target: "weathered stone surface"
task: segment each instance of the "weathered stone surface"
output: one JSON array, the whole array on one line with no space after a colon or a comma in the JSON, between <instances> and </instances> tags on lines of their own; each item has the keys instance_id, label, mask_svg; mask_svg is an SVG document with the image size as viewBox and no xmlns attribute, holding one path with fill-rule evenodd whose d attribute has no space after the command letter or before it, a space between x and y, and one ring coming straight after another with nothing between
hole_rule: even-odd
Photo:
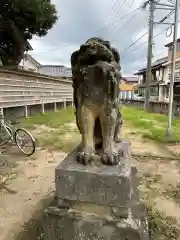
<instances>
[{"instance_id":1,"label":"weathered stone surface","mask_svg":"<svg viewBox=\"0 0 180 240\"><path fill-rule=\"evenodd\" d=\"M44 240L91 240L149 240L148 235L147 226L146 220L142 221L133 219L132 218L122 219L115 218L110 215L90 213L87 211L83 212L78 211L74 209L61 208L55 207L50 207L45 211L44 232Z\"/></svg>"},{"instance_id":2,"label":"weathered stone surface","mask_svg":"<svg viewBox=\"0 0 180 240\"><path fill-rule=\"evenodd\" d=\"M119 164L119 153L114 145L118 142L120 133L121 133L122 119L118 104L119 88L119 84L121 80L120 63L120 56L118 50L112 47L111 46L110 42L104 40L99 38L91 38L84 44L82 44L78 50L72 53L71 57L72 77L74 93L73 94L75 108L76 122L81 135L82 135L82 142L81 147L77 152L77 158L78 162L85 165L90 163L95 160L95 153L97 146L101 146L102 149L101 154L101 160L104 165L115 165Z\"/></svg>"},{"instance_id":3,"label":"weathered stone surface","mask_svg":"<svg viewBox=\"0 0 180 240\"><path fill-rule=\"evenodd\" d=\"M56 192L56 197L59 199L64 199L68 200L92 203L106 205L122 208L126 208L131 198L131 169L129 159L130 151L131 151L129 142L122 142L121 147L124 153L120 164L115 166L109 166L103 165L97 161L92 165L85 166L77 163L75 159L76 155L76 149L66 157L63 162L60 163L55 172Z\"/></svg>"}]
</instances>

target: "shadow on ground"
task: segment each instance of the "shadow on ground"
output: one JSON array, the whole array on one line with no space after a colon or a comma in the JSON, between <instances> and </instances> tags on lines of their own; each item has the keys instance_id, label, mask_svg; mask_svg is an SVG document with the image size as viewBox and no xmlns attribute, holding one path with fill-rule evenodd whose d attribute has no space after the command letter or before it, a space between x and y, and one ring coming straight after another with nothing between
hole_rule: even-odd
<instances>
[{"instance_id":1,"label":"shadow on ground","mask_svg":"<svg viewBox=\"0 0 180 240\"><path fill-rule=\"evenodd\" d=\"M17 240L42 240L43 238L43 224L44 210L49 206L55 203L55 200L53 195L52 193L50 197L50 194L40 201L36 207L36 209L34 212L34 213L29 221L24 223L22 231L15 235L14 239Z\"/></svg>"}]
</instances>

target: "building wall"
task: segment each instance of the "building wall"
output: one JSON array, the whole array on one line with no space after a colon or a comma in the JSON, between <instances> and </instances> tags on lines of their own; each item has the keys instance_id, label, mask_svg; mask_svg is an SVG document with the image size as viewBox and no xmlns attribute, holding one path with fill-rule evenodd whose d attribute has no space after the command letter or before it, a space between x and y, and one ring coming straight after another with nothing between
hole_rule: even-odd
<instances>
[{"instance_id":1,"label":"building wall","mask_svg":"<svg viewBox=\"0 0 180 240\"><path fill-rule=\"evenodd\" d=\"M65 66L43 66L37 71L40 73L51 76L58 77L64 77L65 75Z\"/></svg>"},{"instance_id":2,"label":"building wall","mask_svg":"<svg viewBox=\"0 0 180 240\"><path fill-rule=\"evenodd\" d=\"M60 77L64 77L71 78L72 76L71 68L68 68L64 66L42 66L38 71L38 72L49 76Z\"/></svg>"},{"instance_id":3,"label":"building wall","mask_svg":"<svg viewBox=\"0 0 180 240\"><path fill-rule=\"evenodd\" d=\"M34 71L32 72L37 72L38 70L37 66L36 66L30 61L29 61L26 57L22 59L19 65L19 67L24 69L25 70Z\"/></svg>"},{"instance_id":4,"label":"building wall","mask_svg":"<svg viewBox=\"0 0 180 240\"><path fill-rule=\"evenodd\" d=\"M171 45L168 49L168 61L171 61L172 57L172 47ZM176 58L180 58L180 41L178 44L177 42L177 47Z\"/></svg>"},{"instance_id":5,"label":"building wall","mask_svg":"<svg viewBox=\"0 0 180 240\"><path fill-rule=\"evenodd\" d=\"M21 73L13 71L1 70L0 73L0 108L18 107L23 106L28 106L45 104L57 102L72 101L73 96L73 92L72 83L66 80L58 80L51 78L47 77L43 77L37 74Z\"/></svg>"},{"instance_id":6,"label":"building wall","mask_svg":"<svg viewBox=\"0 0 180 240\"><path fill-rule=\"evenodd\" d=\"M67 78L71 78L72 76L72 72L71 68L66 68L65 71L65 75Z\"/></svg>"},{"instance_id":7,"label":"building wall","mask_svg":"<svg viewBox=\"0 0 180 240\"><path fill-rule=\"evenodd\" d=\"M128 100L135 99L135 92L136 88L135 85L137 84L133 83L129 83L123 80L122 80L121 84L119 86L120 90L119 97L121 100Z\"/></svg>"},{"instance_id":8,"label":"building wall","mask_svg":"<svg viewBox=\"0 0 180 240\"><path fill-rule=\"evenodd\" d=\"M168 66L164 68L164 76L163 81L165 84L169 83L169 67Z\"/></svg>"}]
</instances>

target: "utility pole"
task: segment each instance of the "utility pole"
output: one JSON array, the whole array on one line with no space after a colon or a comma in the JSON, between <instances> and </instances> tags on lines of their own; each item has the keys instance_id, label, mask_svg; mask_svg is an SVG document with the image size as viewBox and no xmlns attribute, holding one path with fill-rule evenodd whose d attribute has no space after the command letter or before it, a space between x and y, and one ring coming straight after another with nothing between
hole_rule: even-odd
<instances>
[{"instance_id":1,"label":"utility pole","mask_svg":"<svg viewBox=\"0 0 180 240\"><path fill-rule=\"evenodd\" d=\"M180 0L176 0L175 7L175 11L174 22L173 27L174 25L173 38L172 56L172 63L171 61L172 66L171 71L171 75L169 91L169 100L168 117L167 135L168 136L172 136L172 119L173 107L174 89L175 72L176 60L176 52L177 38L178 24L179 12Z\"/></svg>"},{"instance_id":2,"label":"utility pole","mask_svg":"<svg viewBox=\"0 0 180 240\"><path fill-rule=\"evenodd\" d=\"M153 37L153 32L154 20L155 4L154 0L149 0L149 25L148 42L148 46L147 63L146 80L145 97L144 107L148 110L149 108L150 90L150 84L152 76L151 66L152 64L152 55Z\"/></svg>"},{"instance_id":3,"label":"utility pole","mask_svg":"<svg viewBox=\"0 0 180 240\"><path fill-rule=\"evenodd\" d=\"M146 91L145 106L147 110L149 106L150 86L151 76L151 69L152 49L152 44L153 24L161 24L170 25L174 27L173 36L172 58L171 62L172 66L171 71L171 77L169 91L169 99L168 114L168 118L167 135L170 136L172 135L172 116L173 110L174 86L175 74L176 50L177 38L178 22L179 14L180 0L176 0L175 3L173 1L169 1L170 4L161 3L154 0L150 0L145 3L145 6L148 2L150 5L150 19L149 28L148 49L147 70L146 89ZM156 9L163 10L170 10L172 11L158 22L154 22L153 20L154 16L154 12ZM174 12L175 12L175 14L173 23L167 22L163 22Z\"/></svg>"}]
</instances>

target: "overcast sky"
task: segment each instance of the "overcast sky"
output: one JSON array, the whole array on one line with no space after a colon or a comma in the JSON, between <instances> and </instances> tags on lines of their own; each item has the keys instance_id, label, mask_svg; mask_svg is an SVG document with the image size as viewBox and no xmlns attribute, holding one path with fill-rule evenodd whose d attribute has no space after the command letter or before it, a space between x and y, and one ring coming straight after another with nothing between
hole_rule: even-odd
<instances>
[{"instance_id":1,"label":"overcast sky","mask_svg":"<svg viewBox=\"0 0 180 240\"><path fill-rule=\"evenodd\" d=\"M34 58L42 64L56 64L70 66L70 58L71 54L74 50L78 49L80 45L89 38L96 36L101 37L110 41L112 45L119 49L121 60L122 71L124 75L133 75L134 72L146 65L147 45L147 34L133 46L128 47L134 42L145 33L146 33L148 25L148 10L136 10L144 0L64 0L51 0L56 6L58 11L59 19L53 28L49 32L46 37L40 38L34 37L31 43L34 50L30 53ZM168 38L166 36L166 32L162 30L168 27L165 25L161 25L154 27L154 36L159 35L154 38L153 55L155 60L167 55L167 49L163 46L172 40L172 36ZM159 20L170 11L155 10L155 20ZM168 0L163 1L168 2Z\"/></svg>"}]
</instances>

